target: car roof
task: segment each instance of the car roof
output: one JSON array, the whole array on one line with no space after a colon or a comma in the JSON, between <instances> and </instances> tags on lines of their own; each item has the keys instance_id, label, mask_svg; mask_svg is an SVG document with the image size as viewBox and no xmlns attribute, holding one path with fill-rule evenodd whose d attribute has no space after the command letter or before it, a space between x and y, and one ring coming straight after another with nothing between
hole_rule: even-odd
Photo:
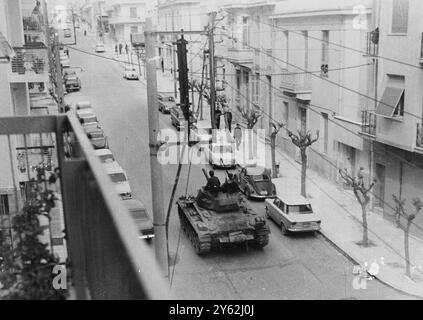
<instances>
[{"instance_id":1,"label":"car roof","mask_svg":"<svg viewBox=\"0 0 423 320\"><path fill-rule=\"evenodd\" d=\"M125 205L129 210L134 209L142 209L146 211L146 209L144 205L140 200L134 199L130 199L126 200L123 200L123 201Z\"/></svg>"},{"instance_id":2,"label":"car roof","mask_svg":"<svg viewBox=\"0 0 423 320\"><path fill-rule=\"evenodd\" d=\"M103 165L107 173L107 174L120 173L125 173L125 172L122 167L118 164L111 162L113 163L103 163Z\"/></svg>"},{"instance_id":3,"label":"car roof","mask_svg":"<svg viewBox=\"0 0 423 320\"><path fill-rule=\"evenodd\" d=\"M287 187L285 184L283 188L278 188L278 184L276 180L276 184L274 178L273 182L276 185L277 189L277 197L281 199L282 201L288 205L308 205L311 203L306 198L299 194L297 188Z\"/></svg>"},{"instance_id":4,"label":"car roof","mask_svg":"<svg viewBox=\"0 0 423 320\"><path fill-rule=\"evenodd\" d=\"M265 173L265 170L266 168L259 166L255 166L257 167L246 167L246 174L249 175L261 175Z\"/></svg>"},{"instance_id":5,"label":"car roof","mask_svg":"<svg viewBox=\"0 0 423 320\"><path fill-rule=\"evenodd\" d=\"M67 77L67 80L78 80L78 77L74 75Z\"/></svg>"},{"instance_id":6,"label":"car roof","mask_svg":"<svg viewBox=\"0 0 423 320\"><path fill-rule=\"evenodd\" d=\"M95 152L97 156L106 155L113 155L113 154L110 149L99 149L95 150Z\"/></svg>"}]
</instances>

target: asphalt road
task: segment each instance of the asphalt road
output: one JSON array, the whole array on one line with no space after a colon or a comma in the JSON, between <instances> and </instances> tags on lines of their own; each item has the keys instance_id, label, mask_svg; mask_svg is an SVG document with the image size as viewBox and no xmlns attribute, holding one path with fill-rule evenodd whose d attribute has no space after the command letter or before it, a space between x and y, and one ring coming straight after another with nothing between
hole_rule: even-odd
<instances>
[{"instance_id":1,"label":"asphalt road","mask_svg":"<svg viewBox=\"0 0 423 320\"><path fill-rule=\"evenodd\" d=\"M171 216L169 249L174 262L170 268L172 283L171 292L179 299L367 299L409 299L412 298L388 287L376 280L368 281L366 289L353 289L353 264L319 234L313 235L284 236L273 222L269 221L271 232L269 245L262 250L242 248L237 248L215 251L204 257L197 256L186 236L181 234L177 211L174 205ZM151 213L151 189L148 138L147 105L146 87L140 82L123 80L122 67L119 63L105 59L105 57L113 57L114 53L98 54L104 58L94 56L95 41L91 36L84 37L80 32L77 48L89 53L83 53L70 49L71 65L81 67L85 70L79 74L82 84L82 91L66 95L66 101L71 103L86 100L90 100L109 139L110 148L121 165L127 171L134 196L142 200ZM185 194L186 187L189 194L194 194L205 182L200 165L192 165L188 186L187 182L188 166L184 165L176 194L177 197ZM167 208L176 172L177 165L163 165L163 190L165 206ZM169 115L160 115L161 128L171 127ZM251 204L260 214L264 215L264 202L256 202ZM224 172L218 172L219 178L224 179ZM154 240L150 246L154 251Z\"/></svg>"}]
</instances>

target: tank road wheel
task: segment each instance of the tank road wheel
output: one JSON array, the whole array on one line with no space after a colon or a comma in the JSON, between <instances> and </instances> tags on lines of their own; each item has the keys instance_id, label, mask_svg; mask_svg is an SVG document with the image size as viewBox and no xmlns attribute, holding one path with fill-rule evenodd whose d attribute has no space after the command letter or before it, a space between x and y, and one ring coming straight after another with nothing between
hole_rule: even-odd
<instances>
[{"instance_id":1,"label":"tank road wheel","mask_svg":"<svg viewBox=\"0 0 423 320\"><path fill-rule=\"evenodd\" d=\"M268 244L269 242L269 229L266 227L268 226L263 226L256 230L255 246L258 248L262 248Z\"/></svg>"},{"instance_id":2,"label":"tank road wheel","mask_svg":"<svg viewBox=\"0 0 423 320\"><path fill-rule=\"evenodd\" d=\"M199 238L197 234L193 233L193 237L192 242L196 252L199 255L204 255L210 252L211 248L211 245L209 239Z\"/></svg>"}]
</instances>

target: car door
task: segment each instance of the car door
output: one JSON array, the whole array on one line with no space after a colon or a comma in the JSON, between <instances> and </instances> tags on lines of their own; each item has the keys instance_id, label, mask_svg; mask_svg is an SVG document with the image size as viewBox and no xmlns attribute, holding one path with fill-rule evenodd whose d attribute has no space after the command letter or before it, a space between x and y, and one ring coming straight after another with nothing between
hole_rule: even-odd
<instances>
[{"instance_id":1,"label":"car door","mask_svg":"<svg viewBox=\"0 0 423 320\"><path fill-rule=\"evenodd\" d=\"M269 214L273 221L274 220L279 226L280 222L280 218L279 217L280 215L278 211L279 211L279 205L280 201L278 198L274 198L276 199L271 203L271 207L269 209Z\"/></svg>"},{"instance_id":2,"label":"car door","mask_svg":"<svg viewBox=\"0 0 423 320\"><path fill-rule=\"evenodd\" d=\"M279 220L281 225L283 223L288 229L290 226L290 222L288 218L288 205L281 201L279 213Z\"/></svg>"}]
</instances>

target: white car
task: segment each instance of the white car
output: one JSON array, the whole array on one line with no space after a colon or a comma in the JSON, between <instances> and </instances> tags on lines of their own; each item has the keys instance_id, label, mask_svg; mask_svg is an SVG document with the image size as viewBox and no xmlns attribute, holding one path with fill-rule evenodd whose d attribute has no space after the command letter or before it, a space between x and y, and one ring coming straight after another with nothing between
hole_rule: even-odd
<instances>
[{"instance_id":1,"label":"white car","mask_svg":"<svg viewBox=\"0 0 423 320\"><path fill-rule=\"evenodd\" d=\"M212 140L212 129L209 120L200 120L196 122L198 123L193 124L191 129L190 130L190 143L192 144L199 143L200 148L205 145L209 144Z\"/></svg>"},{"instance_id":2,"label":"white car","mask_svg":"<svg viewBox=\"0 0 423 320\"><path fill-rule=\"evenodd\" d=\"M70 68L70 62L69 58L65 57L61 58L60 57L60 61L62 68Z\"/></svg>"},{"instance_id":3,"label":"white car","mask_svg":"<svg viewBox=\"0 0 423 320\"><path fill-rule=\"evenodd\" d=\"M115 187L117 192L123 200L131 199L132 197L132 193L126 173L123 169L123 168L118 165L114 163L104 163L103 165L106 171L106 172L109 176Z\"/></svg>"},{"instance_id":4,"label":"white car","mask_svg":"<svg viewBox=\"0 0 423 320\"><path fill-rule=\"evenodd\" d=\"M95 48L95 52L100 53L102 53L106 51L105 48L104 44L100 43L96 44Z\"/></svg>"},{"instance_id":5,"label":"white car","mask_svg":"<svg viewBox=\"0 0 423 320\"><path fill-rule=\"evenodd\" d=\"M205 156L207 161L211 164L213 168L234 168L236 165L236 157L233 145L228 143L210 143L204 147Z\"/></svg>"},{"instance_id":6,"label":"white car","mask_svg":"<svg viewBox=\"0 0 423 320\"><path fill-rule=\"evenodd\" d=\"M116 165L118 165L111 150L107 149L97 149L96 151L95 149L95 154L98 156L102 163L112 163Z\"/></svg>"},{"instance_id":7,"label":"white car","mask_svg":"<svg viewBox=\"0 0 423 320\"><path fill-rule=\"evenodd\" d=\"M286 235L290 232L316 232L320 230L321 220L319 216L314 212L310 203L307 199L298 194L296 190L292 190L292 188L277 188L277 196L273 199L266 199L265 202L266 216L280 226L283 234Z\"/></svg>"},{"instance_id":8,"label":"white car","mask_svg":"<svg viewBox=\"0 0 423 320\"><path fill-rule=\"evenodd\" d=\"M138 80L139 78L138 74L135 68L131 66L125 66L124 74L123 77L128 80Z\"/></svg>"}]
</instances>

